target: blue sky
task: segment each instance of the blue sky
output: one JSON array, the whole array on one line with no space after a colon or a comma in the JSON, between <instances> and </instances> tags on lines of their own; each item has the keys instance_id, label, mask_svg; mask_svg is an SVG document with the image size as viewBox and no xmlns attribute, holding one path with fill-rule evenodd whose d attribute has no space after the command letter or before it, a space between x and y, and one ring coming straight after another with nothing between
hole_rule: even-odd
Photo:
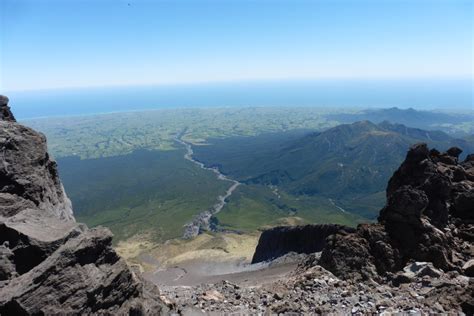
<instances>
[{"instance_id":1,"label":"blue sky","mask_svg":"<svg viewBox=\"0 0 474 316\"><path fill-rule=\"evenodd\" d=\"M173 0L169 1L99 0L92 1L0 0L0 91L99 86L217 82L254 80L309 79L414 79L419 78L442 79L471 79L473 74L473 1L452 0L408 1L344 1L334 0L292 1Z\"/></svg>"}]
</instances>

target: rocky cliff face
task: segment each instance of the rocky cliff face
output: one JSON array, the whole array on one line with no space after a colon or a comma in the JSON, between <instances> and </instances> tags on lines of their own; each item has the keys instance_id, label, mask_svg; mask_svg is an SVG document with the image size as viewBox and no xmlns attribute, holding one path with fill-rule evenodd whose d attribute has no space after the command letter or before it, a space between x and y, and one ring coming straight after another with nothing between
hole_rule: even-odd
<instances>
[{"instance_id":1,"label":"rocky cliff face","mask_svg":"<svg viewBox=\"0 0 474 316\"><path fill-rule=\"evenodd\" d=\"M0 155L1 162L0 169L0 214L4 216L13 216L27 208L41 209L43 213L51 215L65 222L74 221L71 203L67 197L58 175L56 163L49 158L45 136L31 129L16 123L8 105L4 104L0 109L0 118L4 118L0 123L0 143L2 147Z\"/></svg>"},{"instance_id":2,"label":"rocky cliff face","mask_svg":"<svg viewBox=\"0 0 474 316\"><path fill-rule=\"evenodd\" d=\"M425 144L417 144L410 149L405 160L389 181L387 189L387 204L380 212L379 223L359 226L356 232L351 234L336 234L331 236L321 258L321 265L339 276L364 279L377 278L400 270L410 261L421 261L432 262L435 267L448 271L465 272L463 268L474 255L474 156L469 154L464 162L459 162L458 157L461 152L460 148L452 148L445 153L440 153L435 150L429 150Z\"/></svg>"},{"instance_id":3,"label":"rocky cliff face","mask_svg":"<svg viewBox=\"0 0 474 316\"><path fill-rule=\"evenodd\" d=\"M125 315L159 314L167 309L159 298L159 293L157 288L139 279L116 253L111 246L112 234L105 228L88 229L85 225L75 223L70 202L59 179L56 164L48 155L45 136L17 123L8 106L8 98L0 96L0 271L0 315L63 314L92 314Z\"/></svg>"},{"instance_id":4,"label":"rocky cliff face","mask_svg":"<svg viewBox=\"0 0 474 316\"><path fill-rule=\"evenodd\" d=\"M356 231L352 228L331 224L324 224L322 225L310 225L289 227L287 226L277 227L264 231L260 237L252 261L254 263L272 260L291 252L308 254L322 251L326 243L326 238L331 235L337 232L351 232Z\"/></svg>"}]
</instances>

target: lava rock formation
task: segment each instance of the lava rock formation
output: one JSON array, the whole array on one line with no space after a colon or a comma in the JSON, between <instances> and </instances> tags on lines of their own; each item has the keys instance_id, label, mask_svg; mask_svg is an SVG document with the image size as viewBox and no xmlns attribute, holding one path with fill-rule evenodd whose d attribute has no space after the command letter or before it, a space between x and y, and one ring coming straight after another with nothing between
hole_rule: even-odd
<instances>
[{"instance_id":1,"label":"lava rock formation","mask_svg":"<svg viewBox=\"0 0 474 316\"><path fill-rule=\"evenodd\" d=\"M387 188L387 203L380 213L378 223L359 225L355 233L336 233L328 238L327 245L323 251L319 264L340 277L363 280L372 279L376 280L401 270L409 261L432 262L435 267L447 271L457 271L464 274L463 266L474 256L474 237L474 155L468 155L464 162L459 162L458 157L461 152L460 148L451 148L445 153L441 153L434 149L429 150L426 144L416 144L410 148L405 160L391 178Z\"/></svg>"},{"instance_id":2,"label":"lava rock formation","mask_svg":"<svg viewBox=\"0 0 474 316\"><path fill-rule=\"evenodd\" d=\"M353 232L356 230L351 228L333 224L323 224L321 225L287 226L276 227L264 231L260 236L256 250L252 259L252 264L265 261L269 261L291 252L309 254L322 251L326 244L326 238L331 235L337 232Z\"/></svg>"}]
</instances>

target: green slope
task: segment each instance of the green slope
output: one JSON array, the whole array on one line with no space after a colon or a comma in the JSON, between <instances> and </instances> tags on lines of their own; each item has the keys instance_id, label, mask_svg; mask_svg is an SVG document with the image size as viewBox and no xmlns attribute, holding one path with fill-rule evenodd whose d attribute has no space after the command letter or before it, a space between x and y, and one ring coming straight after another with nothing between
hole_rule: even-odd
<instances>
[{"instance_id":1,"label":"green slope","mask_svg":"<svg viewBox=\"0 0 474 316\"><path fill-rule=\"evenodd\" d=\"M253 231L269 225L277 225L285 222L286 218L298 218L305 223L335 223L353 226L366 220L354 214L346 213L342 211L334 205L326 198L314 196L294 196L285 192L277 191L270 187L261 185L254 185L250 184L239 186L223 210L216 216L221 227L228 229L233 229L241 231Z\"/></svg>"},{"instance_id":2,"label":"green slope","mask_svg":"<svg viewBox=\"0 0 474 316\"><path fill-rule=\"evenodd\" d=\"M182 236L184 224L188 222L192 217L202 211L206 210L214 204L218 195L223 193L230 184L217 180L214 174L200 168L183 158L184 150L160 151L152 151L140 150L127 155L105 158L82 160L76 157L59 159L58 163L62 180L68 195L72 200L77 219L91 226L102 225L107 226L114 232L116 240L126 239L138 233L148 233L156 242Z\"/></svg>"},{"instance_id":3,"label":"green slope","mask_svg":"<svg viewBox=\"0 0 474 316\"><path fill-rule=\"evenodd\" d=\"M317 196L334 199L341 207L368 218L375 218L384 202L384 192L387 181L404 158L409 145L419 142L426 142L437 148L444 149L456 145L469 151L473 148L472 144L464 140L455 139L442 132L416 129L384 122L377 125L367 121L337 126L321 133L313 133L295 139L284 134L275 134L272 138L267 135L252 138L235 138L209 141L214 145L195 148L196 157L207 164L219 166L223 171L243 182L264 185L276 185L283 191L295 196Z\"/></svg>"}]
</instances>

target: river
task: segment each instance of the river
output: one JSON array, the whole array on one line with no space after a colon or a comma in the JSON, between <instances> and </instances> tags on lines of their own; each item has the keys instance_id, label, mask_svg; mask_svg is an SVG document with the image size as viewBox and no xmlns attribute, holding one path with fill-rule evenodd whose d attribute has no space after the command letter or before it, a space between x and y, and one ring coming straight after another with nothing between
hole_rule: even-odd
<instances>
[{"instance_id":1,"label":"river","mask_svg":"<svg viewBox=\"0 0 474 316\"><path fill-rule=\"evenodd\" d=\"M212 171L219 180L230 182L231 186L226 191L224 195L220 195L216 197L217 202L209 209L200 213L193 218L193 220L185 225L185 230L183 236L186 239L194 237L204 230L213 230L211 220L213 216L221 211L226 204L226 200L230 197L235 190L241 183L222 174L217 167L207 167L202 162L198 161L193 158L194 153L191 144L182 140L182 134L174 139L185 147L186 151L184 155L184 159L188 160L197 165L202 169Z\"/></svg>"}]
</instances>

